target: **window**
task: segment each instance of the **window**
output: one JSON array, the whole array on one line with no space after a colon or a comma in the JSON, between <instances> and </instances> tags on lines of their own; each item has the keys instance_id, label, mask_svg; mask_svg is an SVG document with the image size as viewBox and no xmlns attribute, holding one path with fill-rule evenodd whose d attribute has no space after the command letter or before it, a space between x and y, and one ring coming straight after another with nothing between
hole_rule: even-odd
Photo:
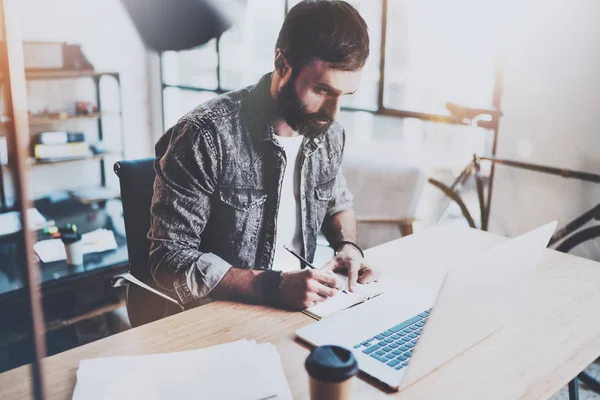
<instances>
[{"instance_id":1,"label":"window","mask_svg":"<svg viewBox=\"0 0 600 400\"><path fill-rule=\"evenodd\" d=\"M261 76L273 70L273 60L277 37L284 18L285 5L283 0L248 0L246 11L243 19L233 28L223 34L220 41L220 77L221 87L226 90L238 89L256 83Z\"/></svg>"},{"instance_id":2,"label":"window","mask_svg":"<svg viewBox=\"0 0 600 400\"><path fill-rule=\"evenodd\" d=\"M454 102L461 105L480 108L491 108L494 85L494 65L497 53L496 36L498 31L491 20L490 2L469 0L459 0L451 2L444 0L389 0L387 32L384 98L383 106L390 109L415 111L433 114L448 114L445 106L446 102Z\"/></svg>"},{"instance_id":3,"label":"window","mask_svg":"<svg viewBox=\"0 0 600 400\"><path fill-rule=\"evenodd\" d=\"M215 38L204 45L191 50L173 52L175 51L164 52L162 55L162 67L163 83L172 86L179 86L200 87L206 89L218 89L218 82L216 74L218 63Z\"/></svg>"},{"instance_id":4,"label":"window","mask_svg":"<svg viewBox=\"0 0 600 400\"><path fill-rule=\"evenodd\" d=\"M167 129L174 125L183 115L192 110L199 105L217 96L217 93L209 91L198 91L184 90L177 88L167 87L163 92L163 100L164 122L165 129Z\"/></svg>"},{"instance_id":5,"label":"window","mask_svg":"<svg viewBox=\"0 0 600 400\"><path fill-rule=\"evenodd\" d=\"M370 44L370 54L366 64L362 71L361 82L357 93L351 96L345 96L341 105L345 107L375 111L378 109L378 95L380 68L381 34L382 26L383 4L382 0L346 0L358 10L367 24L369 30ZM290 7L300 2L300 0L290 0Z\"/></svg>"},{"instance_id":6,"label":"window","mask_svg":"<svg viewBox=\"0 0 600 400\"><path fill-rule=\"evenodd\" d=\"M371 52L362 74L361 83L357 94L343 97L342 108L400 117L407 116L430 119L449 115L445 103L452 102L465 106L491 109L495 82L495 64L499 51L499 40L503 18L502 4L478 0L458 0L451 2L444 0L349 0L359 11L369 27ZM166 52L162 55L165 117L165 126L192 108L193 102L205 98L211 91L215 93L238 89L254 83L264 74L273 70L274 49L286 8L291 8L301 0L247 0L246 8L235 27L224 33L222 37L192 50L177 52ZM385 69L381 64L381 44L385 40ZM196 94L173 94L177 91L194 90ZM381 38L384 19L386 23L385 38Z\"/></svg>"}]
</instances>

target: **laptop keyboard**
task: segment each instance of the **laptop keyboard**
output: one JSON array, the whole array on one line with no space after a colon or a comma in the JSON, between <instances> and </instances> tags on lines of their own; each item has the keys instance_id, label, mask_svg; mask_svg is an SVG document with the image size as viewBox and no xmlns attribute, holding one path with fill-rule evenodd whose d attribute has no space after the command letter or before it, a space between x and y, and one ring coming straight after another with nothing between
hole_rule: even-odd
<instances>
[{"instance_id":1,"label":"laptop keyboard","mask_svg":"<svg viewBox=\"0 0 600 400\"><path fill-rule=\"evenodd\" d=\"M354 346L354 349L360 350L364 353L392 368L399 370L407 365L412 354L414 348L431 310L429 309L402 323L388 329Z\"/></svg>"}]
</instances>

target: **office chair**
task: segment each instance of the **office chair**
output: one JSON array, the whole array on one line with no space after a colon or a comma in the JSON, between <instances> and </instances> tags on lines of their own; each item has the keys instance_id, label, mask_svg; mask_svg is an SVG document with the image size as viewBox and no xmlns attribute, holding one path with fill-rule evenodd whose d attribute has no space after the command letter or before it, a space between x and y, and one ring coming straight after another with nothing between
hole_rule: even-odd
<instances>
[{"instance_id":1,"label":"office chair","mask_svg":"<svg viewBox=\"0 0 600 400\"><path fill-rule=\"evenodd\" d=\"M130 268L129 272L115 276L112 281L114 287L127 286L126 302L128 315L133 328L181 311L183 307L174 299L160 292L155 285L149 270L149 245L147 236L150 226L150 210L155 174L153 165L155 158L148 158L139 160L121 161L114 164L114 171L119 178Z\"/></svg>"},{"instance_id":2,"label":"office chair","mask_svg":"<svg viewBox=\"0 0 600 400\"><path fill-rule=\"evenodd\" d=\"M182 311L184 307L175 299L159 291L154 282L149 270L149 245L147 236L150 226L150 210L155 174L153 157L139 160L121 161L114 164L114 171L119 178L130 268L129 272L115 276L112 280L112 286L118 287L127 285L127 311L132 327L139 326ZM328 245L320 244L315 255L315 262L323 264L333 258L333 251ZM193 306L201 305L212 300L207 299L201 302L196 302Z\"/></svg>"}]
</instances>

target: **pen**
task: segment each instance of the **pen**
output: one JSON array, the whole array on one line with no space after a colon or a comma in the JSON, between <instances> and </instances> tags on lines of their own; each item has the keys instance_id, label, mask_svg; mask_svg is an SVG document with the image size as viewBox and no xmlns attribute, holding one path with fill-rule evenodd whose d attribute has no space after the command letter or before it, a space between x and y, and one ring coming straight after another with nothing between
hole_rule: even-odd
<instances>
[{"instance_id":1,"label":"pen","mask_svg":"<svg viewBox=\"0 0 600 400\"><path fill-rule=\"evenodd\" d=\"M289 248L285 245L283 247L289 252L302 262L307 266L312 269L319 270L315 267L305 259ZM346 294L348 294L348 292L344 289L341 290L341 291Z\"/></svg>"},{"instance_id":2,"label":"pen","mask_svg":"<svg viewBox=\"0 0 600 400\"><path fill-rule=\"evenodd\" d=\"M315 267L305 259L289 248L285 245L283 247L289 252L311 269L316 269L314 270L318 269Z\"/></svg>"}]
</instances>

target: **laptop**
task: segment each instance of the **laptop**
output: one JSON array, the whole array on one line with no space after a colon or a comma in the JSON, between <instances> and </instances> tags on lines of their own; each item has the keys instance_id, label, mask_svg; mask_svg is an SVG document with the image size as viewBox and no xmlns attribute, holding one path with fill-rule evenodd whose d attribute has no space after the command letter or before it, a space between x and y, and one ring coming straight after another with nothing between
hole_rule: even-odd
<instances>
[{"instance_id":1,"label":"laptop","mask_svg":"<svg viewBox=\"0 0 600 400\"><path fill-rule=\"evenodd\" d=\"M393 289L369 301L302 328L295 333L298 338L314 346L333 344L351 349L358 362L361 371L393 389L401 389L413 383L500 329L526 293L527 286L544 251L557 225L555 221L492 248L484 253L470 259L449 261L449 266L436 291L408 281L400 283Z\"/></svg>"}]
</instances>

